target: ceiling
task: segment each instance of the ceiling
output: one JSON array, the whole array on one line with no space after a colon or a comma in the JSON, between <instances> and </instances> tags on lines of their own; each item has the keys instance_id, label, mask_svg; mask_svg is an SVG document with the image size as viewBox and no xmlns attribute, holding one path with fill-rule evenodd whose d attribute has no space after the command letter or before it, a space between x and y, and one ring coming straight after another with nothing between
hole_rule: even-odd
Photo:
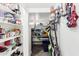
<instances>
[{"instance_id":1,"label":"ceiling","mask_svg":"<svg viewBox=\"0 0 79 59\"><path fill-rule=\"evenodd\" d=\"M55 3L26 3L23 5L27 8L49 8L53 5L55 5Z\"/></svg>"}]
</instances>

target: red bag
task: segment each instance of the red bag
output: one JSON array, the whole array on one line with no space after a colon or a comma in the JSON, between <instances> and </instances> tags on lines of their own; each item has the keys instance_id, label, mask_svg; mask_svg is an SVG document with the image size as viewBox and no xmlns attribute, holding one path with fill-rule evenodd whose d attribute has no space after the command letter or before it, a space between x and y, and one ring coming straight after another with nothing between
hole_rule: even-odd
<instances>
[{"instance_id":1,"label":"red bag","mask_svg":"<svg viewBox=\"0 0 79 59\"><path fill-rule=\"evenodd\" d=\"M77 26L77 22L76 22L78 18L78 16L75 10L75 9L76 8L74 4L72 8L71 16L68 17L68 21L69 21L67 24L68 27L76 27Z\"/></svg>"},{"instance_id":2,"label":"red bag","mask_svg":"<svg viewBox=\"0 0 79 59\"><path fill-rule=\"evenodd\" d=\"M11 45L11 41L9 40L7 41L6 42L5 40L4 45L8 46Z\"/></svg>"},{"instance_id":3,"label":"red bag","mask_svg":"<svg viewBox=\"0 0 79 59\"><path fill-rule=\"evenodd\" d=\"M69 27L76 27L77 25L77 23L76 22L72 20L73 21L68 22L67 25Z\"/></svg>"}]
</instances>

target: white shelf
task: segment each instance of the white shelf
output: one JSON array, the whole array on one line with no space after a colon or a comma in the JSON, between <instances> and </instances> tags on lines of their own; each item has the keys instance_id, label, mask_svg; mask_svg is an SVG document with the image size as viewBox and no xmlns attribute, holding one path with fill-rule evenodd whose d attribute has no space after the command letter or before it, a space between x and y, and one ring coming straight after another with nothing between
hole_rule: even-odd
<instances>
[{"instance_id":1,"label":"white shelf","mask_svg":"<svg viewBox=\"0 0 79 59\"><path fill-rule=\"evenodd\" d=\"M9 22L1 21L0 22L1 26L3 24L10 26L8 25L13 26L20 26L20 24L14 24Z\"/></svg>"},{"instance_id":2,"label":"white shelf","mask_svg":"<svg viewBox=\"0 0 79 59\"><path fill-rule=\"evenodd\" d=\"M0 56L7 56L7 54L9 51L10 50L6 50L5 52L0 53Z\"/></svg>"},{"instance_id":3,"label":"white shelf","mask_svg":"<svg viewBox=\"0 0 79 59\"><path fill-rule=\"evenodd\" d=\"M12 50L10 54L11 54L17 50L18 49L20 48L18 47L16 47L16 48Z\"/></svg>"},{"instance_id":4,"label":"white shelf","mask_svg":"<svg viewBox=\"0 0 79 59\"><path fill-rule=\"evenodd\" d=\"M4 52L0 53L0 56L9 56L18 49L20 48L18 47L14 48L16 49L11 50L9 50L13 48L11 46L9 49Z\"/></svg>"},{"instance_id":5,"label":"white shelf","mask_svg":"<svg viewBox=\"0 0 79 59\"><path fill-rule=\"evenodd\" d=\"M14 38L22 36L20 35L16 36L3 39L0 39L0 43L3 42L14 39Z\"/></svg>"},{"instance_id":6,"label":"white shelf","mask_svg":"<svg viewBox=\"0 0 79 59\"><path fill-rule=\"evenodd\" d=\"M16 47L16 48L8 52L9 53L5 56L9 56L14 52L20 48L18 47Z\"/></svg>"},{"instance_id":7,"label":"white shelf","mask_svg":"<svg viewBox=\"0 0 79 59\"><path fill-rule=\"evenodd\" d=\"M0 5L0 10L3 10L5 12L9 12L13 14L17 14L14 12L9 8L8 7L1 4Z\"/></svg>"}]
</instances>

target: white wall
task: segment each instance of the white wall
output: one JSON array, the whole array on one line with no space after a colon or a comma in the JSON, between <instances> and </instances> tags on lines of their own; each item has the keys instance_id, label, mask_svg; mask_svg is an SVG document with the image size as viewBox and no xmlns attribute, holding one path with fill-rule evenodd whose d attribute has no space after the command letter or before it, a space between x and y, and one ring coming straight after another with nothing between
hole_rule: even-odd
<instances>
[{"instance_id":1,"label":"white wall","mask_svg":"<svg viewBox=\"0 0 79 59\"><path fill-rule=\"evenodd\" d=\"M72 29L67 27L66 22L67 24L67 20L65 16L64 18L61 19L60 32L60 45L61 51L63 56L79 56L79 18L77 22L78 26L77 27ZM79 4L76 4L76 6L77 10L76 8L78 15L79 13L78 14L79 10L78 12L79 8L79 6L78 8Z\"/></svg>"},{"instance_id":2,"label":"white wall","mask_svg":"<svg viewBox=\"0 0 79 59\"><path fill-rule=\"evenodd\" d=\"M28 7L26 10L24 4L20 4L21 6L21 14L22 12L21 17L23 27L22 32L23 30L23 48L24 56L29 56L31 53L31 49L30 51L31 47L30 44L31 40L30 42L29 32L28 21Z\"/></svg>"},{"instance_id":3,"label":"white wall","mask_svg":"<svg viewBox=\"0 0 79 59\"><path fill-rule=\"evenodd\" d=\"M35 12L33 13L41 13L50 12L50 8L29 8L29 12L31 13Z\"/></svg>"}]
</instances>

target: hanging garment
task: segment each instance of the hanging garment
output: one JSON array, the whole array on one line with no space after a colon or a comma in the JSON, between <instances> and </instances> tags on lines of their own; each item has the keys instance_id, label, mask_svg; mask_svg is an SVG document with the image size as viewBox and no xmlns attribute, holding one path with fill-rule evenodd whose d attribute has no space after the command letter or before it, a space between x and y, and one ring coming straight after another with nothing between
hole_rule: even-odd
<instances>
[{"instance_id":1,"label":"hanging garment","mask_svg":"<svg viewBox=\"0 0 79 59\"><path fill-rule=\"evenodd\" d=\"M72 11L70 16L67 17L68 22L67 25L69 27L76 27L77 26L77 22L78 16L76 12L76 8L74 4L71 9L71 11Z\"/></svg>"},{"instance_id":2,"label":"hanging garment","mask_svg":"<svg viewBox=\"0 0 79 59\"><path fill-rule=\"evenodd\" d=\"M60 11L57 11L56 16L56 21L59 25L60 23L61 14Z\"/></svg>"},{"instance_id":3,"label":"hanging garment","mask_svg":"<svg viewBox=\"0 0 79 59\"><path fill-rule=\"evenodd\" d=\"M71 14L71 7L72 7L70 3L67 3L66 6L66 13L69 17Z\"/></svg>"},{"instance_id":4,"label":"hanging garment","mask_svg":"<svg viewBox=\"0 0 79 59\"><path fill-rule=\"evenodd\" d=\"M73 5L72 8L71 16L68 17L68 24L67 22L68 27L76 27L77 26L77 22L78 16L75 10L76 6L75 8L75 5Z\"/></svg>"}]
</instances>

